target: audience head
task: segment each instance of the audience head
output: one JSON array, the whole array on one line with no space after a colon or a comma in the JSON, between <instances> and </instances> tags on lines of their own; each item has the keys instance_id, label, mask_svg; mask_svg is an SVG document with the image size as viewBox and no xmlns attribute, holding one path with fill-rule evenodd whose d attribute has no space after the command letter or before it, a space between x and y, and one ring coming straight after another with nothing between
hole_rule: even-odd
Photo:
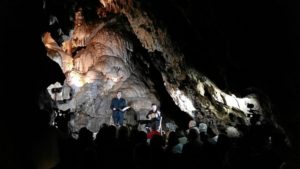
<instances>
[{"instance_id":1,"label":"audience head","mask_svg":"<svg viewBox=\"0 0 300 169\"><path fill-rule=\"evenodd\" d=\"M188 139L190 141L191 141L195 140L199 138L199 132L198 128L191 128L190 130L189 128Z\"/></svg>"},{"instance_id":2,"label":"audience head","mask_svg":"<svg viewBox=\"0 0 300 169\"><path fill-rule=\"evenodd\" d=\"M190 120L188 126L188 128L196 127L196 121L194 120Z\"/></svg>"},{"instance_id":3,"label":"audience head","mask_svg":"<svg viewBox=\"0 0 300 169\"><path fill-rule=\"evenodd\" d=\"M204 123L200 123L199 125L199 129L200 133L203 132L203 133L207 133L207 128L208 128L206 124Z\"/></svg>"}]
</instances>

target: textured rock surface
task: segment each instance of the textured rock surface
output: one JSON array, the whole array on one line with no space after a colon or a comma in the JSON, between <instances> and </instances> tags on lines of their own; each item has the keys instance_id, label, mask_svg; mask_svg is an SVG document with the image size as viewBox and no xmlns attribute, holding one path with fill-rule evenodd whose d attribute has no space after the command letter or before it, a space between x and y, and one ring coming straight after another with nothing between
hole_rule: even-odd
<instances>
[{"instance_id":1,"label":"textured rock surface","mask_svg":"<svg viewBox=\"0 0 300 169\"><path fill-rule=\"evenodd\" d=\"M150 88L141 80L142 72L136 69L135 65L131 61L131 56L133 51L133 45L128 39L112 29L106 28L101 23L89 27L83 30L98 31L93 37L89 34L81 29L75 29L73 33L78 40L78 34L87 36L82 38L90 37L91 41L72 46L75 48L79 46L85 46L74 55L72 70L66 72L66 81L65 83L72 87L73 97L64 103L59 103L58 105L60 109L64 110L71 109L71 111L75 112L75 117L71 120L70 124L73 132L79 131L79 129L85 126L90 130L96 133L102 123L111 123L111 119L110 100L114 97L119 89L123 92L123 96L129 105L133 107L140 115L140 116L145 118L145 114L149 111L152 102L159 103L154 90ZM62 68L64 67L64 63L60 62ZM46 43L46 46L49 47L51 43L50 44ZM61 50L58 46L57 51ZM99 29L100 25L103 29ZM54 59L55 57L49 56Z\"/></svg>"},{"instance_id":2,"label":"textured rock surface","mask_svg":"<svg viewBox=\"0 0 300 169\"><path fill-rule=\"evenodd\" d=\"M242 116L245 112L245 104L241 103L240 97L246 96L254 91L248 87L257 88L270 97L272 110L271 112L285 129L295 149L297 156L292 156L291 161L299 162L300 143L299 130L300 126L299 101L299 64L297 60L299 53L299 34L298 5L296 1L254 1L250 3L241 1L201 1L179 0L166 1L156 0L100 0L103 5L97 12L100 20L104 21L104 25L97 24L98 30L89 23L81 29L84 34L73 36L74 26L74 18L77 8L74 0L54 0L36 1L33 5L26 1L1 1L1 51L10 55L2 58L2 64L12 64L14 69L22 74L10 74L6 67L2 65L3 73L3 89L9 92L3 96L3 107L9 107L14 108L7 113L3 113L0 130L5 136L2 140L9 145L1 144L1 152L10 160L4 160L4 168L19 168L14 159L18 153L25 158L30 150L30 144L35 144L41 133L45 133L42 127L44 123L39 113L31 111L37 98L33 97L36 90L46 89L49 84L64 79L55 68L59 66L42 57L46 53L40 43L41 32L50 31L55 41L53 47L61 47L62 50L53 49L48 51L48 55L60 65L65 65L62 69L65 74L76 77L74 83L70 84L74 93L79 93L86 83L95 83L96 87L101 86L102 73L95 70L89 70L91 62L85 66L77 68L88 72L84 73L73 70L73 63L76 53L89 46L94 34L93 29L97 33L104 27L111 16L116 15L125 15L128 21L119 24L131 27L130 32L134 33L140 44L146 51L135 49L129 64L134 64L145 76L135 75L128 78L138 78L152 94L156 91L161 98L163 113L173 105L169 115L180 113L176 122L187 120L184 116L187 112L173 111L178 104L181 97L175 96L171 97L169 93L179 90L178 94L182 94L191 100L195 109L201 113L195 117L210 116L225 121L227 112L233 110ZM78 111L78 116L84 114L82 118L74 118L71 122L83 126L93 124L98 125L99 119ZM259 94L257 97L262 107L268 110L268 99ZM223 95L216 87L212 90L209 86L206 76L224 91ZM15 140L19 138L27 138L21 144L25 146L14 146ZM21 89L19 75L26 75L26 80ZM52 23L46 29L42 23L51 17ZM112 80L107 82L106 89L111 89L115 84ZM203 74L199 77L195 73L191 73L190 66ZM26 146L15 154L8 147L15 149ZM74 105L73 111L77 108L75 102L75 98L67 103ZM96 99L96 109L103 103L100 99ZM46 9L49 3L51 9L41 10L46 1ZM70 57L64 63L64 54ZM40 20L46 10L47 17ZM80 6L84 8L95 9L88 6ZM121 34L119 30L113 29L117 34ZM172 66L176 61L180 64L175 64L178 68ZM85 23L76 22L78 26ZM89 109L83 105L82 110ZM112 54L104 54L108 56L115 56ZM59 106L69 107L69 104ZM241 113L236 107L244 111ZM41 97L45 100L49 97ZM112 90L119 88L115 86ZM84 3L89 1L79 1Z\"/></svg>"},{"instance_id":3,"label":"textured rock surface","mask_svg":"<svg viewBox=\"0 0 300 169\"><path fill-rule=\"evenodd\" d=\"M155 1L151 4L128 0L124 1L101 1L102 5L97 11L98 19L92 23L88 23L81 10L75 11L74 30L72 30L69 38L62 44L72 44L69 50L64 45L62 49L50 39L46 46L50 49L57 50L50 57L61 65L67 77L66 83L74 89L74 97L66 103L60 105L61 109L70 108L78 114L72 122L74 131L85 125L92 131L96 131L101 123L109 123L111 114L108 107L111 99L115 94L117 90L122 90L127 101L140 113L142 118L147 111L152 101L161 104L163 113L185 127L188 121L193 118L199 121L214 121L214 124L229 124L230 120L229 114L233 114L248 123L248 115L253 113L247 105L252 104L255 111L267 114L271 112L267 104L260 104L261 98L254 93L243 97L234 95L229 91L224 92L211 80L192 65L199 65L207 63L200 63L191 64L188 55L193 52L197 53L194 48L192 52L184 51L186 45L179 41L174 40L176 26L172 27L163 22L166 18L160 18L159 14L167 4L163 2L161 7L152 6L159 1ZM187 11L191 6L179 9L175 1L173 12L179 12L182 16L189 17ZM191 32L183 32L189 29L182 29L182 35L176 36L191 36ZM68 57L67 53L72 53L72 58ZM172 17L171 13L165 17ZM60 61L58 55L62 55ZM216 67L217 70L222 68Z\"/></svg>"}]
</instances>

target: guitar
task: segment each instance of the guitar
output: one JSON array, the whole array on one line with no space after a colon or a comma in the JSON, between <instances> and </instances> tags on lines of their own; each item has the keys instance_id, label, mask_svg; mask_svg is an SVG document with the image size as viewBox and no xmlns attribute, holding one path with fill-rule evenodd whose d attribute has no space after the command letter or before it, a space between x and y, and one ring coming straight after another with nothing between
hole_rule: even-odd
<instances>
[{"instance_id":1,"label":"guitar","mask_svg":"<svg viewBox=\"0 0 300 169\"><path fill-rule=\"evenodd\" d=\"M156 118L156 113L153 112L147 115L148 120L152 120L152 119Z\"/></svg>"},{"instance_id":2,"label":"guitar","mask_svg":"<svg viewBox=\"0 0 300 169\"><path fill-rule=\"evenodd\" d=\"M159 115L161 114L160 111L157 111L155 112L152 111L150 112L146 115L146 118L149 120L158 119L162 116Z\"/></svg>"}]
</instances>

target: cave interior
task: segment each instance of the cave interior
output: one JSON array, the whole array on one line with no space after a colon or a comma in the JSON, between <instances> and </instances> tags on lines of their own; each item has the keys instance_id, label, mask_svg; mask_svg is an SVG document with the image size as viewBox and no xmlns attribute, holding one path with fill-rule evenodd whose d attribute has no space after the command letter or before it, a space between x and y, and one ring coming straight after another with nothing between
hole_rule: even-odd
<instances>
[{"instance_id":1,"label":"cave interior","mask_svg":"<svg viewBox=\"0 0 300 169\"><path fill-rule=\"evenodd\" d=\"M163 116L163 129L167 132L170 123L186 130L191 120L195 120L197 124L206 123L210 128L221 126L226 127L244 125L248 127L262 125L269 127L284 136L284 143L288 150L280 168L300 168L300 141L299 134L300 116L298 111L300 72L297 57L299 53L299 11L299 2L269 1L257 1L245 2L234 0L226 1L208 0L204 1L180 0L149 0L44 0L31 4L21 1L1 1L1 20L4 26L1 26L2 79L3 99L2 103L3 111L0 128L5 137L1 141L1 156L5 157L2 164L4 168L17 168L34 164L42 168L56 164L58 157L54 157L46 163L43 158L38 158L33 155L39 147L44 145L44 139L51 140L53 131L49 131L54 111L69 111L73 113L68 122L68 134L77 139L80 129L84 127L93 133L97 133L103 123L112 124L110 101L120 90L128 104L139 113L140 119L144 119L153 102L158 104ZM62 89L56 93L53 89ZM27 156L24 161L21 156Z\"/></svg>"}]
</instances>

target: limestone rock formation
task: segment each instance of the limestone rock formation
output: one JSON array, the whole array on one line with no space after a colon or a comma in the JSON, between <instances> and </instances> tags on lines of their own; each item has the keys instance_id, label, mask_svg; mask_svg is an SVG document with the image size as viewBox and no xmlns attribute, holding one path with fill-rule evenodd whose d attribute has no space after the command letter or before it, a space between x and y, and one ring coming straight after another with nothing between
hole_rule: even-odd
<instances>
[{"instance_id":1,"label":"limestone rock formation","mask_svg":"<svg viewBox=\"0 0 300 169\"><path fill-rule=\"evenodd\" d=\"M145 114L149 111L152 102L159 103L158 99L155 92L141 80L142 72L139 72L131 61L131 56L134 51L132 42L121 35L120 33L108 28L99 29L99 25L94 25L89 28L92 31L97 28L97 31L88 43L81 43L81 47L84 46L81 50L77 52L73 59L72 69L66 72L66 79L65 84L71 87L72 98L67 100L65 99L59 99L66 101L58 103L58 107L62 110L69 109L76 114L70 123L73 132L79 131L80 128L85 127L94 132L97 132L101 124L106 123L111 123L111 118L110 101L116 96L116 92L120 90L126 100L128 105L134 108L140 115L140 116L145 118ZM80 29L75 29L73 33L76 38L78 34L86 34ZM65 67L64 62L59 62L62 68ZM45 43L49 50L50 42L49 43ZM57 47L56 51L61 51L60 47ZM49 56L54 59L54 56ZM61 91L64 92L65 88ZM80 46L78 45L73 48Z\"/></svg>"},{"instance_id":2,"label":"limestone rock formation","mask_svg":"<svg viewBox=\"0 0 300 169\"><path fill-rule=\"evenodd\" d=\"M83 16L82 7L75 11L74 30L70 31L70 38L63 43L69 43L69 49L54 44L53 40L44 41L47 48L56 51L49 55L60 64L67 77L65 84L69 85L73 90L72 98L65 103L60 103L59 107L64 110L69 109L75 112L76 116L71 122L73 131L78 131L81 127L86 126L93 132L98 131L100 123L110 123L111 119L110 101L118 90L122 90L128 103L140 113L142 118L149 109L150 104L154 102L160 104L164 114L177 122L182 122L181 126L186 125L189 120L195 119L200 122L208 118L216 123L229 124L231 113L242 119L248 124L249 117L255 109L256 113L268 112L268 108L263 107L260 103L260 98L254 94L244 97L239 97L229 92L222 91L218 85L196 69L186 63L186 57L178 41L174 41L169 28L151 11L153 6L130 0L124 1L113 0L111 1L101 1L102 6L97 9L98 19L91 23ZM251 110L248 105L252 105Z\"/></svg>"}]
</instances>

